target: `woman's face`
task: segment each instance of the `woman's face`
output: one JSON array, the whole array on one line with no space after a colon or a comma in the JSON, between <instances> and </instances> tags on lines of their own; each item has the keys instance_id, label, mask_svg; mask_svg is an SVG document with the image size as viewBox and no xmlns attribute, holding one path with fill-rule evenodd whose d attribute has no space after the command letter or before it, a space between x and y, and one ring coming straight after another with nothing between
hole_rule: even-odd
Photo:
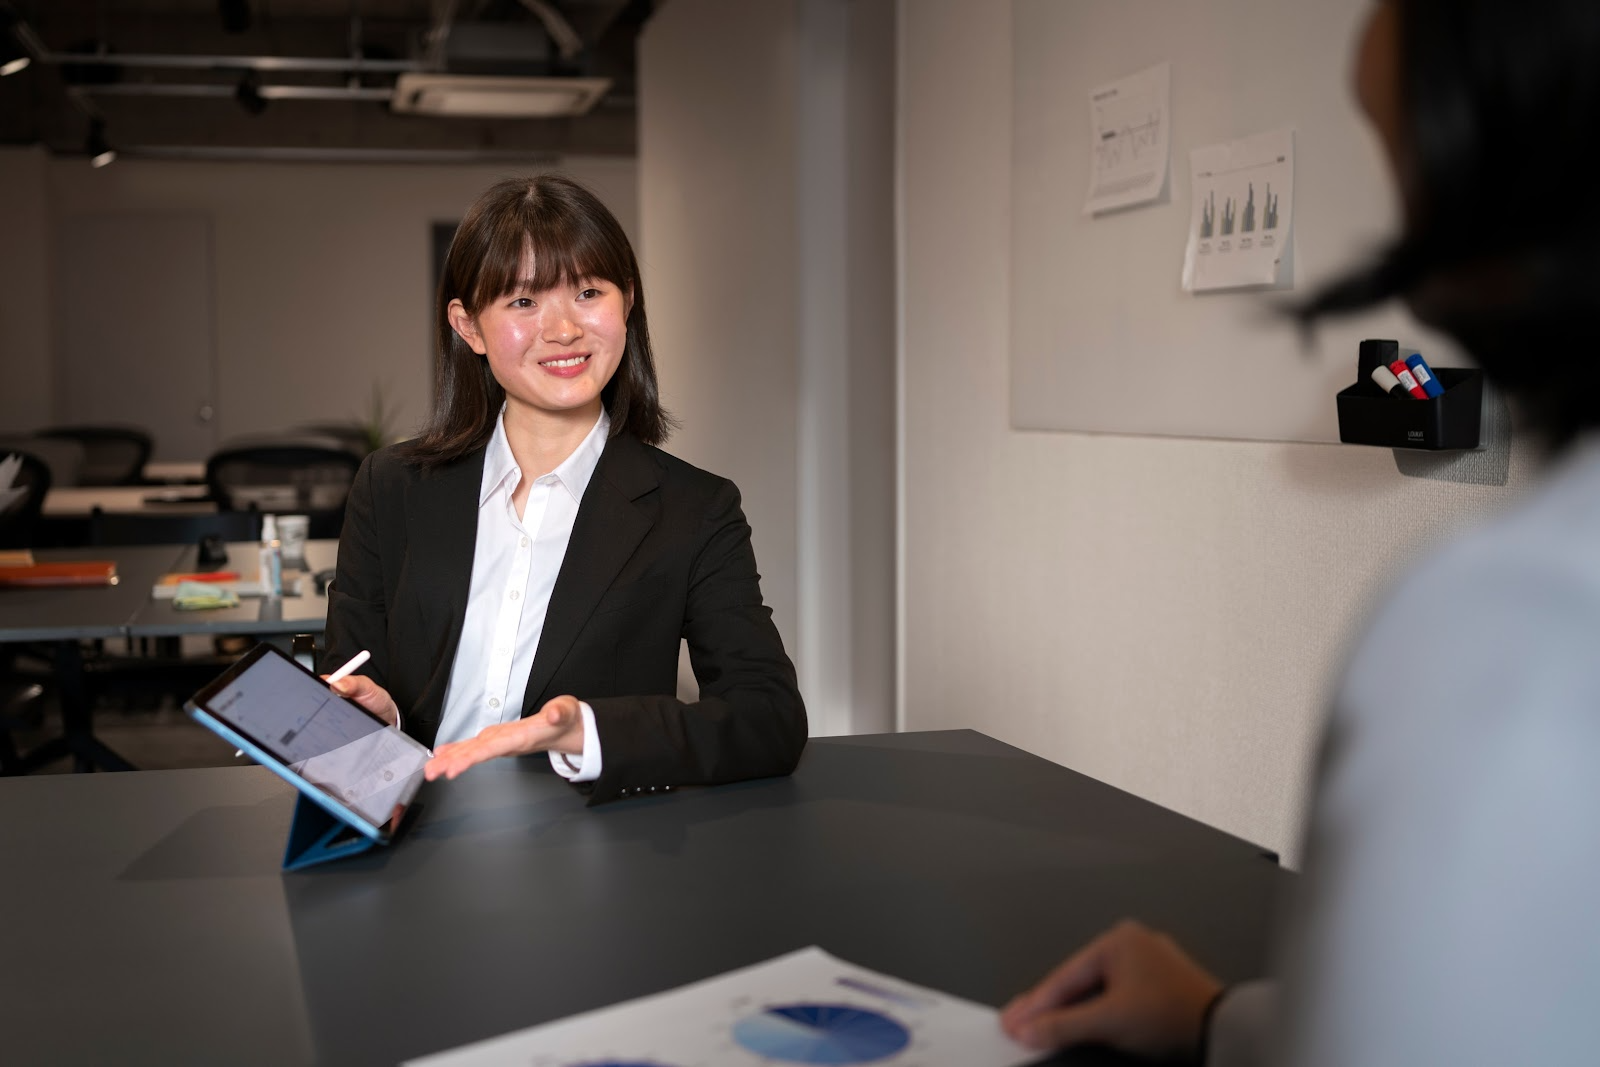
<instances>
[{"instance_id":1,"label":"woman's face","mask_svg":"<svg viewBox=\"0 0 1600 1067\"><path fill-rule=\"evenodd\" d=\"M508 416L598 419L602 390L618 368L626 346L626 324L632 297L604 279L589 278L538 292L516 291L491 300L474 318L457 299L448 308L451 325L475 352L486 357L492 374L507 394ZM524 277L533 277L532 262L524 264Z\"/></svg>"},{"instance_id":2,"label":"woman's face","mask_svg":"<svg viewBox=\"0 0 1600 1067\"><path fill-rule=\"evenodd\" d=\"M1401 116L1402 107L1400 81L1400 23L1396 0L1379 0L1372 7L1359 43L1353 75L1354 91L1358 102L1380 137L1394 177L1404 189L1407 167Z\"/></svg>"}]
</instances>

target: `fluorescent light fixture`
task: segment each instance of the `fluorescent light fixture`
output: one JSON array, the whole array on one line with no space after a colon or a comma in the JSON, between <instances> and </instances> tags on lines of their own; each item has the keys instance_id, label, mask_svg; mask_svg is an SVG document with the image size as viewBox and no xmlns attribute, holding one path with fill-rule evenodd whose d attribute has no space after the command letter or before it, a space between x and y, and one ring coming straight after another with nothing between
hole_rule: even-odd
<instances>
[{"instance_id":1,"label":"fluorescent light fixture","mask_svg":"<svg viewBox=\"0 0 1600 1067\"><path fill-rule=\"evenodd\" d=\"M464 75L404 73L398 78L391 103L392 111L443 118L499 118L504 119L570 117L586 113L612 85L610 79L566 77L499 77Z\"/></svg>"}]
</instances>

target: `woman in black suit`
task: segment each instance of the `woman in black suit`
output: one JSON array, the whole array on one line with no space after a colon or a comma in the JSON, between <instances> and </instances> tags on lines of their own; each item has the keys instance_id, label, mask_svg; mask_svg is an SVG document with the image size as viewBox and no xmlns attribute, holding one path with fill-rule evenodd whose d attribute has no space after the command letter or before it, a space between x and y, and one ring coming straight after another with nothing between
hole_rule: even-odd
<instances>
[{"instance_id":1,"label":"woman in black suit","mask_svg":"<svg viewBox=\"0 0 1600 1067\"><path fill-rule=\"evenodd\" d=\"M548 752L554 768L597 801L658 789L789 773L806 741L806 718L794 671L762 599L747 525L733 484L656 449L672 425L659 403L641 280L633 251L615 218L593 195L565 178L542 176L499 182L472 206L452 242L442 275L436 321L439 354L433 415L418 438L370 455L352 487L329 606L327 664L340 663L364 647L373 654L363 673L340 683L341 692L436 749L427 777L454 777L487 758ZM679 641L686 640L701 693L693 704L675 699Z\"/></svg>"}]
</instances>

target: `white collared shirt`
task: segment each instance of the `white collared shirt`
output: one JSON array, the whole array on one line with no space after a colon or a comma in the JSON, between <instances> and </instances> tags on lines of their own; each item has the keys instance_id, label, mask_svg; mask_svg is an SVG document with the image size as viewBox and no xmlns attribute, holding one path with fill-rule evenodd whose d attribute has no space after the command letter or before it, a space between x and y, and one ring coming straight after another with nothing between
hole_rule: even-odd
<instances>
[{"instance_id":1,"label":"white collared shirt","mask_svg":"<svg viewBox=\"0 0 1600 1067\"><path fill-rule=\"evenodd\" d=\"M447 686L436 744L466 740L490 725L518 720L552 592L571 536L580 501L608 440L610 421L605 411L573 453L550 473L533 480L520 519L512 500L523 478L506 437L503 407L485 453L474 557L463 627ZM555 770L573 782L587 782L599 777L602 761L592 708L583 702L584 750L579 763L554 752L549 754Z\"/></svg>"}]
</instances>

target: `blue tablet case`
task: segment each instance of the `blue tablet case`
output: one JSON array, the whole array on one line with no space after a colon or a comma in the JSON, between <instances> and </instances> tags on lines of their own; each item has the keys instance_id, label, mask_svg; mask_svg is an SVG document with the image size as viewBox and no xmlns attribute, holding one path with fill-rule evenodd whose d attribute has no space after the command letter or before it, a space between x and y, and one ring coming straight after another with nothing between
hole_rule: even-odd
<instances>
[{"instance_id":1,"label":"blue tablet case","mask_svg":"<svg viewBox=\"0 0 1600 1067\"><path fill-rule=\"evenodd\" d=\"M298 793L282 864L282 870L297 870L368 851L378 843L334 816L302 793Z\"/></svg>"}]
</instances>

